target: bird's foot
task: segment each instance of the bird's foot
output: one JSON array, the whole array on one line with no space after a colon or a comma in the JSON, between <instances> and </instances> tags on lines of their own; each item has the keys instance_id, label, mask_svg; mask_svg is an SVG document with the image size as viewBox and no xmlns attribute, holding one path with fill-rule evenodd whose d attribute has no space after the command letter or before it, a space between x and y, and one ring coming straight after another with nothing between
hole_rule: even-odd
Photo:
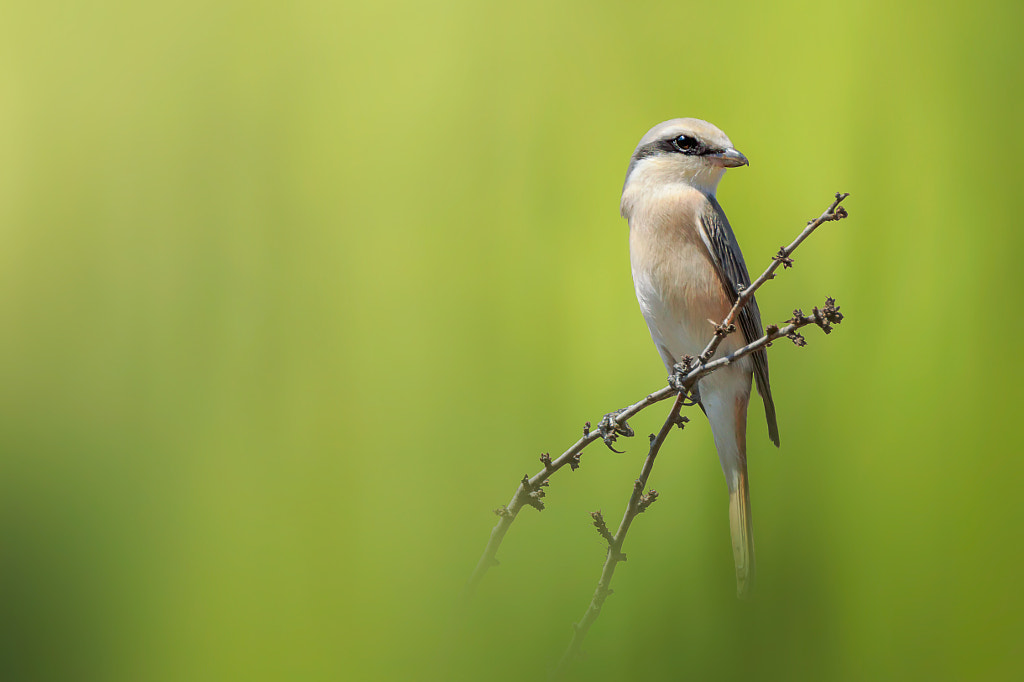
<instances>
[{"instance_id":1,"label":"bird's foot","mask_svg":"<svg viewBox=\"0 0 1024 682\"><path fill-rule=\"evenodd\" d=\"M614 452L622 454L622 452L615 449L612 445L619 436L629 437L633 437L635 433L625 420L619 421L616 416L624 410L617 410L617 411L604 415L597 428L605 445Z\"/></svg>"},{"instance_id":2,"label":"bird's foot","mask_svg":"<svg viewBox=\"0 0 1024 682\"><path fill-rule=\"evenodd\" d=\"M673 366L673 370L668 379L669 386L674 390L684 396L684 406L691 406L699 403L699 393L696 383L689 387L686 382L686 378L690 372L697 368L701 364L697 358L688 355L683 357L681 361Z\"/></svg>"}]
</instances>

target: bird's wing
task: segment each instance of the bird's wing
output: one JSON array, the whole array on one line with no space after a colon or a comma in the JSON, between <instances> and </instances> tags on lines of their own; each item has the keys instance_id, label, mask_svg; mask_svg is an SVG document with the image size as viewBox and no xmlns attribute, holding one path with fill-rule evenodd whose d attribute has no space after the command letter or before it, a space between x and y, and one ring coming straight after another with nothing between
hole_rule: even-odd
<instances>
[{"instance_id":1,"label":"bird's wing","mask_svg":"<svg viewBox=\"0 0 1024 682\"><path fill-rule=\"evenodd\" d=\"M738 291L750 285L750 278L739 245L722 208L714 196L709 196L705 209L700 216L702 235L711 254L722 283L733 304L739 297ZM769 382L769 371L766 350L760 349L752 354L758 391L764 403L770 439L777 447L780 443L776 415ZM748 344L764 335L757 301L753 296L738 317L738 324Z\"/></svg>"}]
</instances>

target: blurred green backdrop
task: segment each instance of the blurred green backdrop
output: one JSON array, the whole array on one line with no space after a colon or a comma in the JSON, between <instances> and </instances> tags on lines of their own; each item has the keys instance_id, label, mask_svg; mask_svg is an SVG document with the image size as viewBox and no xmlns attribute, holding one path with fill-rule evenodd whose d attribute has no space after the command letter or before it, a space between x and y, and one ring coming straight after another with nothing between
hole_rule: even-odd
<instances>
[{"instance_id":1,"label":"blurred green backdrop","mask_svg":"<svg viewBox=\"0 0 1024 682\"><path fill-rule=\"evenodd\" d=\"M580 679L1021 680L1024 595L1021 591L1020 316L1010 304L1023 288L1019 207L1024 3L754 3L186 2L53 2L6 4L0 31L0 670L3 680L449 680L516 680L542 676L557 659L590 598L605 552L587 513L595 508L618 520L645 448L667 405L640 416L625 455L590 449L579 472L556 475L544 514L524 510L473 603L455 607L500 506L543 451L561 452L590 421L661 386L665 376L634 301L618 197L630 151L648 127L671 116L701 116L722 127L753 164L726 177L719 195L755 270L840 190L851 192L849 221L823 229L797 253L797 265L758 296L769 322L836 295L848 321L829 338L809 332L807 349L777 344L770 356L784 447L772 449L754 408L750 457L759 564L758 596L748 604L735 601L723 478L703 419L670 440L651 481L662 500L635 524L609 599L575 671Z\"/></svg>"}]
</instances>

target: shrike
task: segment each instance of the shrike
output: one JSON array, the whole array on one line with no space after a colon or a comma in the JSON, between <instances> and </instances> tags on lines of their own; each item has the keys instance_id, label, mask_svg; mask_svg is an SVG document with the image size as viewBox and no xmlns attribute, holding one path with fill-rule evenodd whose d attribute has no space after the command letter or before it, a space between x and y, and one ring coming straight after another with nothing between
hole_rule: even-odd
<instances>
[{"instance_id":1,"label":"shrike","mask_svg":"<svg viewBox=\"0 0 1024 682\"><path fill-rule=\"evenodd\" d=\"M669 372L686 355L698 357L750 279L737 241L715 194L725 169L749 164L722 131L704 120L685 118L665 121L644 134L632 156L621 197L621 214L628 220L632 275L638 302L655 344ZM778 447L779 437L765 350L760 350L702 378L696 387L700 406L708 417L730 494L730 524L739 596L745 595L753 582L755 562L746 460L746 419L753 375L764 403L769 437ZM758 307L753 298L738 317L739 332L724 337L715 357L725 356L763 335Z\"/></svg>"}]
</instances>

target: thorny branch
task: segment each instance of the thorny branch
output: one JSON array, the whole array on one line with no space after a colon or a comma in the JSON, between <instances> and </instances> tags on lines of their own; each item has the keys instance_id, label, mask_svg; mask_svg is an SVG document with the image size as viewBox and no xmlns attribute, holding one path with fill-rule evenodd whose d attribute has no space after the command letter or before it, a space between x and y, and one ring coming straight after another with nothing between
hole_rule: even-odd
<instances>
[{"instance_id":1,"label":"thorny branch","mask_svg":"<svg viewBox=\"0 0 1024 682\"><path fill-rule=\"evenodd\" d=\"M623 519L616 533L612 536L601 518L601 526L596 522L601 513L596 512L595 525L608 544L608 550L600 578L592 600L580 621L574 625L574 635L560 663L560 669L565 669L578 652L583 639L600 612L606 597L611 594L610 583L618 563L627 560L621 549L631 524L636 515L646 510L658 497L657 491L643 492L659 451L673 425L677 424L682 428L688 419L678 413L686 403L686 397L700 378L717 369L770 344L779 338L790 338L798 346L806 346L806 341L796 330L809 325L817 325L827 334L831 332L832 324L839 324L843 317L833 298L827 298L823 308L815 307L811 315L804 315L798 309L785 326L769 325L764 336L736 351L713 362L690 369L697 361L691 357L686 357L672 381L679 389L675 403L657 436L652 437L650 448L639 477L635 482Z\"/></svg>"},{"instance_id":2,"label":"thorny branch","mask_svg":"<svg viewBox=\"0 0 1024 682\"><path fill-rule=\"evenodd\" d=\"M778 267L790 268L793 264L792 253L819 225L847 217L847 211L839 205L849 193L837 193L833 202L819 217L811 221L792 243L780 249L766 270L739 294L736 302L722 323L716 326L711 340L698 358L686 356L669 379L670 385L627 407L607 415L600 421L596 431L591 431L590 421L585 424L582 437L554 460L546 453L539 457L545 469L531 477L524 476L508 505L494 511L499 517L483 554L468 583L468 592L472 592L490 567L498 564L496 554L505 535L523 506L530 505L542 511L544 491L550 476L567 464L574 470L579 467L582 450L600 438L610 450L617 436L634 436L627 420L653 404L675 395L674 405L657 435L653 437L639 477L635 482L622 521L613 536L600 512L593 512L594 525L608 545L607 555L594 596L583 617L574 627L574 635L559 667L564 668L579 651L583 638L599 614L605 600L611 594L610 583L618 563L626 560L622 547L633 519L648 508L658 497L656 490L644 491L658 453L674 424L682 427L688 418L680 415L681 407L694 404L690 397L698 381L708 374L762 348L783 337L789 338L798 346L806 346L806 339L796 331L813 323L827 334L844 319L833 298L828 298L822 308L815 307L809 316L798 309L784 325L769 324L763 336L728 355L711 360L722 340L736 330L735 319L760 287L773 278Z\"/></svg>"},{"instance_id":3,"label":"thorny branch","mask_svg":"<svg viewBox=\"0 0 1024 682\"><path fill-rule=\"evenodd\" d=\"M604 602L612 592L610 584L618 563L626 561L626 556L621 550L625 537L634 518L640 513L644 512L658 498L658 493L654 490L644 493L648 478L653 468L654 461L672 426L678 424L681 429L687 420L679 414L686 401L686 393L679 392L669 415L656 436L652 437L648 454L638 479L634 482L633 489L622 520L616 534L612 536L600 516L600 512L595 512L595 525L608 544L606 557L598 584L591 602L581 620L574 625L574 633L570 644L562 658L559 668L564 669L572 660L578 652L584 638L599 615Z\"/></svg>"},{"instance_id":4,"label":"thorny branch","mask_svg":"<svg viewBox=\"0 0 1024 682\"><path fill-rule=\"evenodd\" d=\"M544 469L531 477L524 476L508 504L494 511L500 517L491 532L490 538L482 556L468 583L468 590L472 592L490 567L499 564L496 554L505 535L521 509L528 504L539 509L544 508L540 498L544 497L543 487L547 486L549 477L568 464L573 471L579 467L582 450L597 440L603 440L609 448L618 435L632 435L632 429L628 428L627 420L651 405L671 397L676 391L667 386L624 409L605 416L597 430L592 432L588 421L584 427L583 436L567 450L553 460L547 452L540 456Z\"/></svg>"},{"instance_id":5,"label":"thorny branch","mask_svg":"<svg viewBox=\"0 0 1024 682\"><path fill-rule=\"evenodd\" d=\"M827 222L840 220L848 216L846 209L840 206L841 202L848 197L850 193L836 193L834 201L818 218L808 222L806 227L790 245L781 248L777 254L772 258L772 262L763 273L739 294L737 300L725 319L716 329L715 335L701 354L700 359L706 363L711 358L724 338L735 329L735 321L740 312L749 302L760 287L770 279L774 279L776 270L781 266L788 269L794 265L791 255L802 242L821 225Z\"/></svg>"}]
</instances>

